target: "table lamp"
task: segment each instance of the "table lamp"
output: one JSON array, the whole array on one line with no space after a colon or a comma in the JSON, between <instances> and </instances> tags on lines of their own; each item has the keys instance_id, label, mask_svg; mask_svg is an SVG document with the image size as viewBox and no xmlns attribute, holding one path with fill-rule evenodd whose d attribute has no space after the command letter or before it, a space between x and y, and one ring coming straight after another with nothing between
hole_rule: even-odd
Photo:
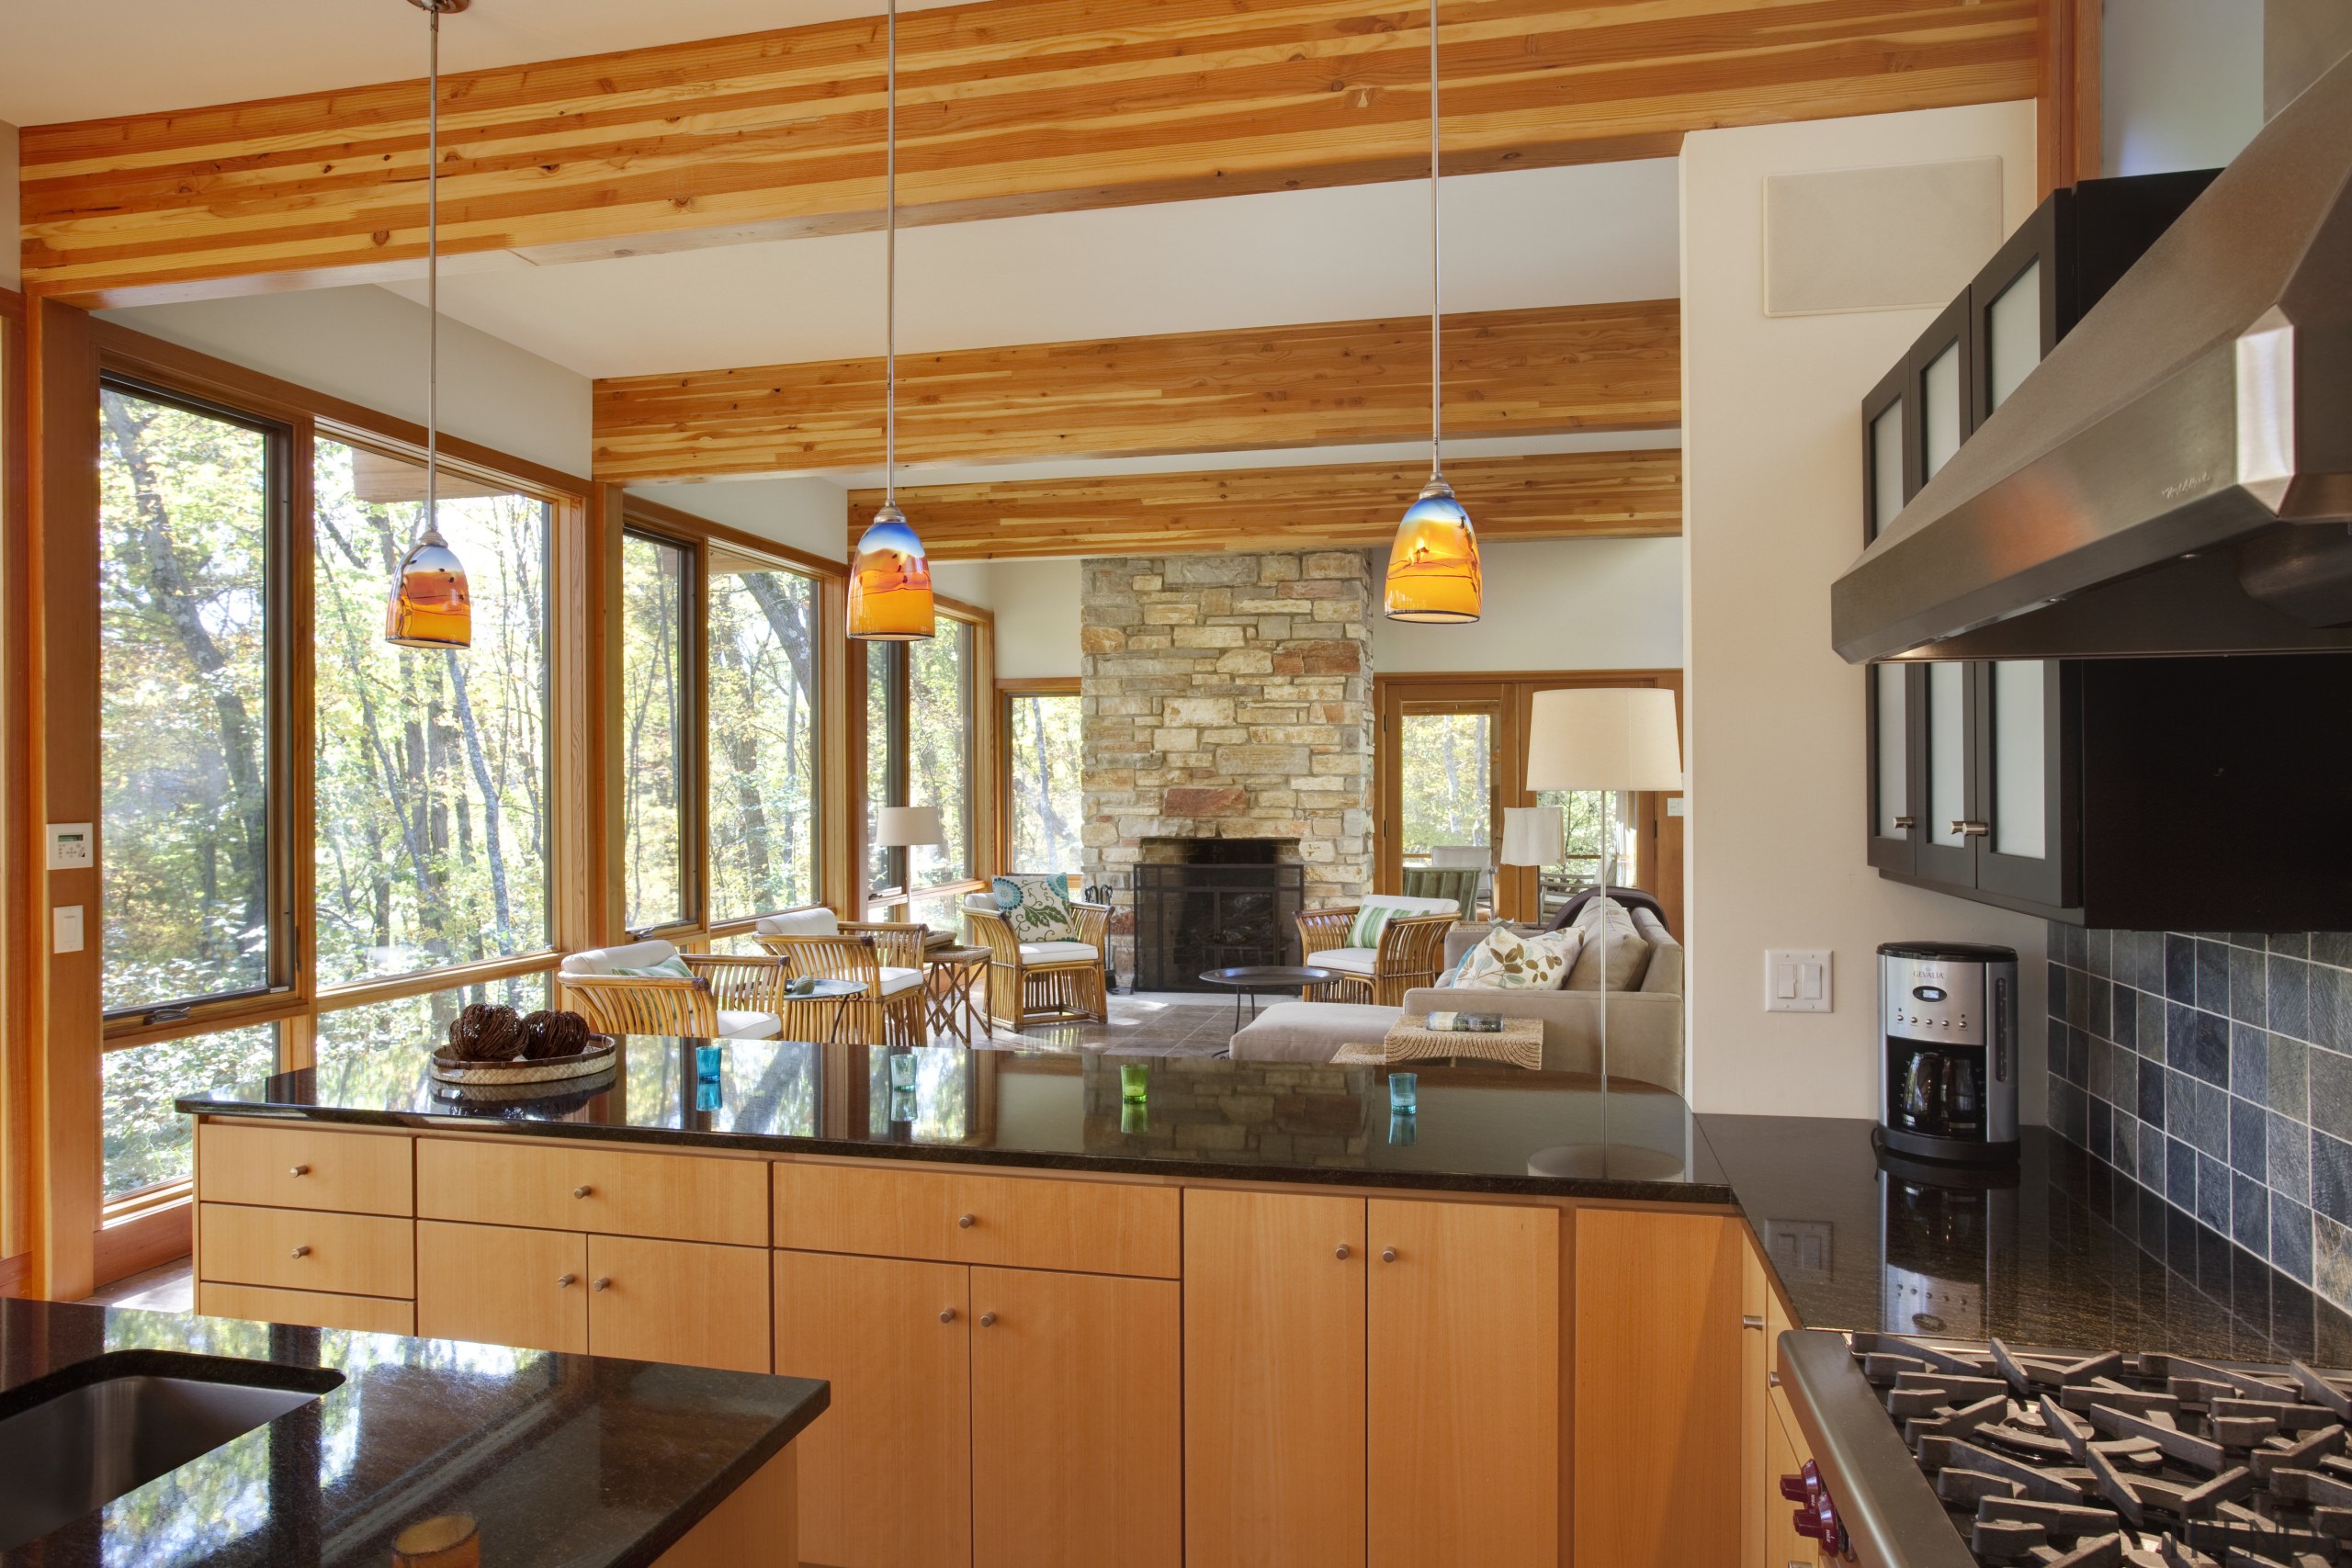
<instances>
[{"instance_id":1,"label":"table lamp","mask_svg":"<svg viewBox=\"0 0 2352 1568\"><path fill-rule=\"evenodd\" d=\"M935 807L888 806L880 807L873 840L873 845L889 850L923 846L944 846L945 842L940 810ZM902 870L899 880L902 886L911 879L910 869Z\"/></svg>"},{"instance_id":2,"label":"table lamp","mask_svg":"<svg viewBox=\"0 0 2352 1568\"><path fill-rule=\"evenodd\" d=\"M1558 807L1505 807L1503 832L1498 860L1502 864L1541 868L1565 860L1565 812Z\"/></svg>"},{"instance_id":3,"label":"table lamp","mask_svg":"<svg viewBox=\"0 0 2352 1568\"><path fill-rule=\"evenodd\" d=\"M1676 697L1670 688L1594 686L1537 692L1532 698L1526 786L1530 791L1600 791L1603 826L1594 932L1600 942L1599 995L1600 1077L1602 1096L1602 1145L1597 1152L1567 1148L1542 1151L1530 1161L1590 1168L1596 1152L1601 1168L1607 1165L1608 1022L1607 961L1611 800L1618 791L1680 791L1683 786ZM1564 1168L1542 1174L1567 1174Z\"/></svg>"}]
</instances>

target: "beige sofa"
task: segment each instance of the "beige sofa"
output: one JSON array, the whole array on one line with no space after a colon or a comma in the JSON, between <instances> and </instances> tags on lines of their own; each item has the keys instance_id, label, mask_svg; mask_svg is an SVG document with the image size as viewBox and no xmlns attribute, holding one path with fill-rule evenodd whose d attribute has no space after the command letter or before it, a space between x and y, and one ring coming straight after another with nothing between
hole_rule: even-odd
<instances>
[{"instance_id":1,"label":"beige sofa","mask_svg":"<svg viewBox=\"0 0 2352 1568\"><path fill-rule=\"evenodd\" d=\"M1650 911L1611 906L1617 922L1631 917L1631 934L1619 928L1620 957L1611 971L1607 999L1610 1073L1682 1092L1684 1086L1684 950ZM1565 989L1421 987L1406 992L1402 1010L1415 1014L1448 1010L1495 1013L1507 1018L1534 1018L1544 1023L1544 1066L1550 1070L1598 1072L1600 1066L1600 944L1591 938L1591 917L1598 914L1599 904L1589 905L1577 923L1587 930L1587 942ZM1448 934L1448 969L1493 928L1484 924L1463 924Z\"/></svg>"}]
</instances>

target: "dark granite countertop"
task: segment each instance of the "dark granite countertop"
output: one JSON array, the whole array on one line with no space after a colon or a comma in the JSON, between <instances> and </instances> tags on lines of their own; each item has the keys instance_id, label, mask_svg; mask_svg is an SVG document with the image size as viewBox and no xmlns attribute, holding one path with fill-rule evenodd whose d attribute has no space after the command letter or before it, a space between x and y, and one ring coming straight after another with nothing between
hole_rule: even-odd
<instances>
[{"instance_id":1,"label":"dark granite countertop","mask_svg":"<svg viewBox=\"0 0 2352 1568\"><path fill-rule=\"evenodd\" d=\"M188 1375L184 1368L139 1362L141 1351L237 1359L224 1373L251 1382L254 1361L280 1382L341 1379L319 1398L163 1474L89 1516L0 1556L5 1568L184 1568L384 1567L399 1531L433 1516L464 1513L478 1520L483 1568L638 1568L653 1561L825 1411L828 1386L808 1380L88 1305L0 1299L0 1418L17 1414L104 1355L130 1352L125 1370Z\"/></svg>"},{"instance_id":2,"label":"dark granite countertop","mask_svg":"<svg viewBox=\"0 0 2352 1568\"><path fill-rule=\"evenodd\" d=\"M1917 1162L1881 1162L1867 1121L1707 1114L1697 1119L1795 1313L1806 1326L2004 1338L2021 1345L2143 1350L2259 1362L2299 1357L2335 1366L2352 1364L2352 1321L2301 1286L2041 1127L2025 1128L2021 1158L2002 1186Z\"/></svg>"},{"instance_id":3,"label":"dark granite countertop","mask_svg":"<svg viewBox=\"0 0 2352 1568\"><path fill-rule=\"evenodd\" d=\"M429 1078L424 1052L407 1042L337 1052L314 1067L178 1100L180 1111L555 1137L1075 1170L1728 1204L1733 1193L1679 1097L1622 1078L1604 1096L1590 1077L1503 1067L1426 1067L1418 1074L1419 1110L1408 1122L1391 1118L1387 1076L1382 1068L1228 1061L1223 1058L1008 1052L932 1046L897 1054L911 1064L912 1088L892 1089L892 1052L876 1046L727 1041L717 1083L696 1083L693 1041L629 1037L614 1077L561 1093L503 1100L463 1097ZM1576 1176L1531 1174L1531 1160L1559 1148L1600 1145L1605 1121L1609 1160ZM1122 1104L1120 1067L1143 1064L1149 1084L1142 1108Z\"/></svg>"}]
</instances>

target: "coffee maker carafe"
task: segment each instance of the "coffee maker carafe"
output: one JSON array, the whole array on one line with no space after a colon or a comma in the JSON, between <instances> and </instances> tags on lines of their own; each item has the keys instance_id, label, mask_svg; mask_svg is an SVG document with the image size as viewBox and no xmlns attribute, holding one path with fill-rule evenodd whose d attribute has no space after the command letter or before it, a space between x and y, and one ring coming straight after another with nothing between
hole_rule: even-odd
<instances>
[{"instance_id":1,"label":"coffee maker carafe","mask_svg":"<svg viewBox=\"0 0 2352 1568\"><path fill-rule=\"evenodd\" d=\"M2008 948L1961 943L1891 942L1879 947L1883 1029L1880 1147L1916 1157L1961 1161L2006 1160L2018 1154L2017 956Z\"/></svg>"}]
</instances>

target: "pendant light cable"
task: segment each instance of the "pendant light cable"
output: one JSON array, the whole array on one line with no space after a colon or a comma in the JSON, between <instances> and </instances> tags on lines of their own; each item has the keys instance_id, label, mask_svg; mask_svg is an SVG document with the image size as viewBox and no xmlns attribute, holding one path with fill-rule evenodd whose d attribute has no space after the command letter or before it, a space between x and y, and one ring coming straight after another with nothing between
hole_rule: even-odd
<instances>
[{"instance_id":1,"label":"pendant light cable","mask_svg":"<svg viewBox=\"0 0 2352 1568\"><path fill-rule=\"evenodd\" d=\"M887 9L886 62L886 409L885 507L893 506L895 496L895 185L896 153L895 121L896 92L896 0L890 0Z\"/></svg>"},{"instance_id":2,"label":"pendant light cable","mask_svg":"<svg viewBox=\"0 0 2352 1568\"><path fill-rule=\"evenodd\" d=\"M429 26L428 65L427 283L428 329L427 454L424 504L425 535L437 539L437 361L438 313L437 299L438 53L441 10L436 5L428 7Z\"/></svg>"},{"instance_id":3,"label":"pendant light cable","mask_svg":"<svg viewBox=\"0 0 2352 1568\"><path fill-rule=\"evenodd\" d=\"M1432 480L1442 478L1442 229L1440 209L1440 147L1438 0L1430 0L1429 51L1430 58L1430 205L1431 254L1431 355L1432 404L1431 411Z\"/></svg>"}]
</instances>

